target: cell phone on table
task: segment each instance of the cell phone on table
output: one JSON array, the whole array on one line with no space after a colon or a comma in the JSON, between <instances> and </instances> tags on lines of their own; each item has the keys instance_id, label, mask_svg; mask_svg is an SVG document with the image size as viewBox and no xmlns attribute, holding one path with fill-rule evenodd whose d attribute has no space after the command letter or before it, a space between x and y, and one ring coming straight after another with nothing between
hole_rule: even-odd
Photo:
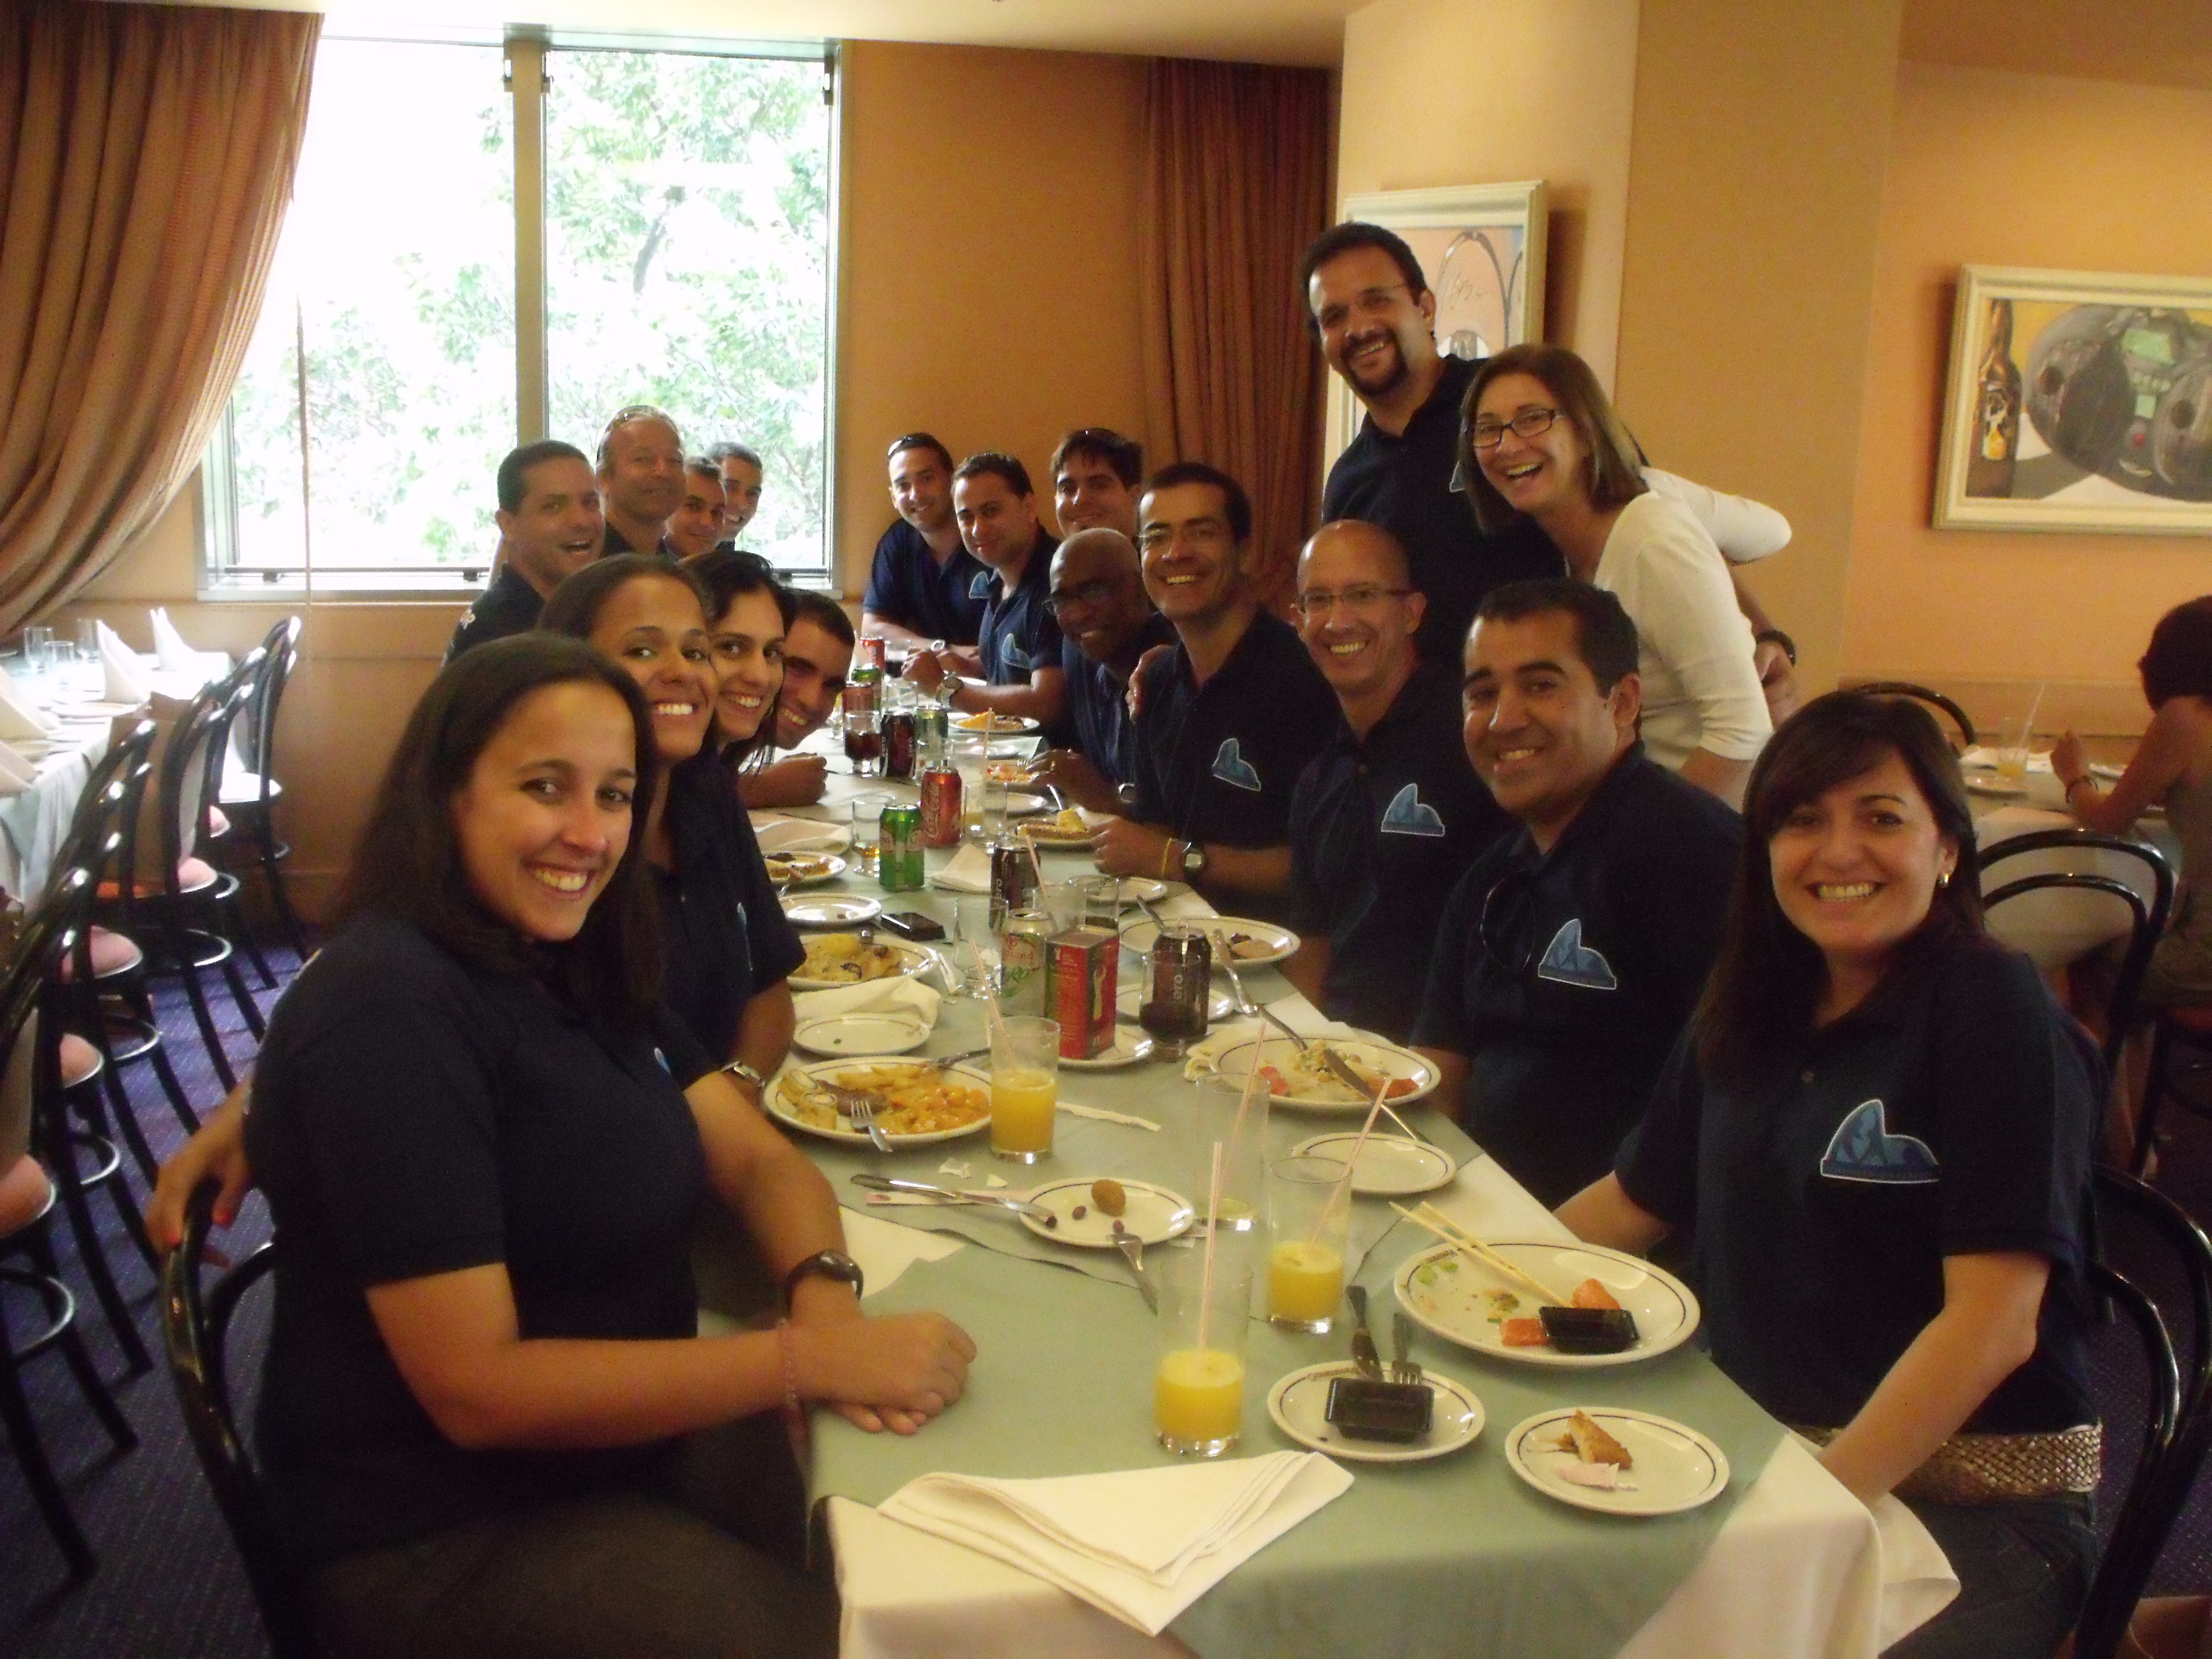
<instances>
[{"instance_id":1,"label":"cell phone on table","mask_svg":"<svg viewBox=\"0 0 2212 1659\"><path fill-rule=\"evenodd\" d=\"M946 936L943 925L925 913L907 911L885 913L878 918L879 924L886 929L908 939L921 941L942 939Z\"/></svg>"}]
</instances>

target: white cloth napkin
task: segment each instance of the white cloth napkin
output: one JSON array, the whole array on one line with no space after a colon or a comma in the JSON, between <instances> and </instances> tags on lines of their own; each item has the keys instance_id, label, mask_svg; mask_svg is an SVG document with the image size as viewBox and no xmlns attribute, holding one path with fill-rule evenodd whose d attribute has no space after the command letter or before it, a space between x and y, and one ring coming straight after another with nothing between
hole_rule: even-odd
<instances>
[{"instance_id":1,"label":"white cloth napkin","mask_svg":"<svg viewBox=\"0 0 2212 1659\"><path fill-rule=\"evenodd\" d=\"M933 1030L943 1000L938 992L913 977L905 975L824 990L797 994L793 1000L798 1024L841 1015L866 1012L914 1018L926 1030Z\"/></svg>"},{"instance_id":2,"label":"white cloth napkin","mask_svg":"<svg viewBox=\"0 0 2212 1659\"><path fill-rule=\"evenodd\" d=\"M1885 1494L1871 1506L1881 1550L1879 1649L1883 1651L1942 1611L1959 1595L1960 1585L1954 1570L1925 1526L1893 1495Z\"/></svg>"},{"instance_id":3,"label":"white cloth napkin","mask_svg":"<svg viewBox=\"0 0 2212 1659\"><path fill-rule=\"evenodd\" d=\"M1995 769L2000 764L2000 750L1992 746L1978 744L1966 750L1960 757L1961 766ZM2031 772L2049 774L2054 770L2051 751L2031 751L2027 756L2026 770Z\"/></svg>"},{"instance_id":4,"label":"white cloth napkin","mask_svg":"<svg viewBox=\"0 0 2212 1659\"><path fill-rule=\"evenodd\" d=\"M35 782L37 771L35 764L3 741L0 741L0 795L9 796L19 794Z\"/></svg>"},{"instance_id":5,"label":"white cloth napkin","mask_svg":"<svg viewBox=\"0 0 2212 1659\"><path fill-rule=\"evenodd\" d=\"M15 684L4 669L0 669L0 740L33 739L44 738L58 729L58 722L33 704Z\"/></svg>"},{"instance_id":6,"label":"white cloth napkin","mask_svg":"<svg viewBox=\"0 0 2212 1659\"><path fill-rule=\"evenodd\" d=\"M1318 1453L1279 1452L1261 1457L1042 1480L994 1480L947 1474L926 1475L908 1483L879 1507L882 1514L1030 1571L1150 1635L1156 1635L1206 1590L1258 1551L1352 1487L1352 1474Z\"/></svg>"},{"instance_id":7,"label":"white cloth napkin","mask_svg":"<svg viewBox=\"0 0 2212 1659\"><path fill-rule=\"evenodd\" d=\"M763 854L802 851L844 852L851 844L850 825L757 812L750 818Z\"/></svg>"},{"instance_id":8,"label":"white cloth napkin","mask_svg":"<svg viewBox=\"0 0 2212 1659\"><path fill-rule=\"evenodd\" d=\"M145 703L152 694L152 683L146 665L139 654L124 642L103 620L95 623L105 678L105 700L134 706Z\"/></svg>"},{"instance_id":9,"label":"white cloth napkin","mask_svg":"<svg viewBox=\"0 0 2212 1659\"><path fill-rule=\"evenodd\" d=\"M991 892L991 857L978 842L964 842L954 857L932 877L932 885L951 891L979 895Z\"/></svg>"},{"instance_id":10,"label":"white cloth napkin","mask_svg":"<svg viewBox=\"0 0 2212 1659\"><path fill-rule=\"evenodd\" d=\"M197 674L201 672L200 653L185 641L173 623L165 607L153 607L149 612L157 667L165 672Z\"/></svg>"}]
</instances>

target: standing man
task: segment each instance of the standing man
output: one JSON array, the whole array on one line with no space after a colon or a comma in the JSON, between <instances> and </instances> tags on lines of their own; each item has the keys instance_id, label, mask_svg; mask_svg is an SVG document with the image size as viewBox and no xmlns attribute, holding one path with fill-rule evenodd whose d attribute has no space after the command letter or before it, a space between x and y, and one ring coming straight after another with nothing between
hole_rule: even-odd
<instances>
[{"instance_id":1,"label":"standing man","mask_svg":"<svg viewBox=\"0 0 2212 1659\"><path fill-rule=\"evenodd\" d=\"M1425 988L1441 896L1449 893L1475 857L1514 823L1477 777L1462 745L1459 678L1446 664L1421 661L1414 643L1426 602L1412 586L1404 550L1388 532L1354 520L1326 524L1307 544L1297 565L1296 604L1306 651L1335 696L1340 716L1327 744L1303 773L1292 803L1290 838L1302 945L1284 971L1329 1018L1403 1042L1410 1032Z\"/></svg>"},{"instance_id":2,"label":"standing man","mask_svg":"<svg viewBox=\"0 0 2212 1659\"><path fill-rule=\"evenodd\" d=\"M1436 302L1416 257L1401 238L1382 227L1352 222L1333 227L1310 245L1301 262L1299 283L1323 356L1366 410L1359 430L1332 465L1325 488L1322 519L1356 518L1390 530L1407 552L1415 582L1430 601L1419 643L1425 658L1456 662L1468 626L1484 593L1504 581L1559 575L1564 565L1558 551L1535 526L1518 523L1493 536L1480 532L1456 483L1462 405L1476 363L1438 353L1434 335ZM1645 468L1646 483L1689 507L1734 565L1765 557L1790 541L1788 520L1759 502L1719 494L1656 469ZM1795 707L1794 646L1738 582L1737 596L1758 636L1757 665L1777 722Z\"/></svg>"},{"instance_id":3,"label":"standing man","mask_svg":"<svg viewBox=\"0 0 2212 1659\"><path fill-rule=\"evenodd\" d=\"M709 447L706 458L716 465L724 490L724 512L726 539L733 548L758 511L765 472L759 453L746 445L726 441Z\"/></svg>"},{"instance_id":4,"label":"standing man","mask_svg":"<svg viewBox=\"0 0 2212 1659\"><path fill-rule=\"evenodd\" d=\"M1112 529L1133 542L1137 529L1137 489L1143 473L1143 447L1105 428L1084 428L1066 435L1054 453L1049 467L1054 483L1055 514L1063 538L1086 528Z\"/></svg>"},{"instance_id":5,"label":"standing man","mask_svg":"<svg viewBox=\"0 0 2212 1659\"><path fill-rule=\"evenodd\" d=\"M618 410L609 422L599 448L598 476L606 517L605 552L610 555L636 552L674 557L663 528L683 499L685 465L681 434L672 416L652 405L636 404Z\"/></svg>"},{"instance_id":6,"label":"standing man","mask_svg":"<svg viewBox=\"0 0 2212 1659\"><path fill-rule=\"evenodd\" d=\"M1048 750L1033 775L1037 781L1052 784L1072 803L1102 811L1125 812L1134 800L1135 727L1127 711L1127 682L1146 650L1174 644L1175 630L1154 609L1144 589L1137 550L1129 538L1115 528L1076 530L1063 541L1052 560L1047 605L1061 632L1060 662L1066 684L1073 747Z\"/></svg>"},{"instance_id":7,"label":"standing man","mask_svg":"<svg viewBox=\"0 0 2212 1659\"><path fill-rule=\"evenodd\" d=\"M1445 1109L1459 1099L1468 1132L1540 1202L1553 1206L1609 1170L1620 1139L1643 1115L1662 1068L1693 1011L1717 955L1743 829L1732 809L1644 756L1635 732L1640 702L1636 629L1613 594L1567 577L1506 585L1486 597L1466 647L1463 696L1465 751L1500 806L1522 825L1483 852L1451 894L1438 925L1427 989L1411 1040L1440 1065Z\"/></svg>"},{"instance_id":8,"label":"standing man","mask_svg":"<svg viewBox=\"0 0 2212 1659\"><path fill-rule=\"evenodd\" d=\"M724 494L720 468L706 457L694 457L686 463L682 498L664 527L664 540L679 561L701 556L715 547L721 536L725 520Z\"/></svg>"},{"instance_id":9,"label":"standing man","mask_svg":"<svg viewBox=\"0 0 2212 1659\"><path fill-rule=\"evenodd\" d=\"M1136 799L1127 817L1108 820L1093 841L1098 867L1107 873L1188 880L1222 908L1272 921L1286 915L1291 878L1290 807L1295 783L1336 720L1335 702L1293 629L1261 609L1244 568L1252 522L1249 498L1238 482L1205 463L1179 462L1156 472L1139 501L1144 588L1176 634L1176 646L1139 674L1143 689L1135 746Z\"/></svg>"},{"instance_id":10,"label":"standing man","mask_svg":"<svg viewBox=\"0 0 2212 1659\"><path fill-rule=\"evenodd\" d=\"M966 549L994 575L976 643L981 681L960 680L951 696L952 708L1036 719L1054 738L1065 709L1065 681L1060 665L1060 634L1048 605L1049 565L1059 544L1040 525L1030 476L1020 460L1003 453L985 451L964 460L952 476L956 520ZM921 650L910 657L903 677L932 691L962 666L952 653Z\"/></svg>"},{"instance_id":11,"label":"standing man","mask_svg":"<svg viewBox=\"0 0 2212 1659\"><path fill-rule=\"evenodd\" d=\"M945 445L928 433L913 433L894 441L888 455L891 499L899 516L878 541L863 605L862 629L908 647L926 647L939 639L954 646L974 647L991 589L991 573L968 550L953 514L951 458Z\"/></svg>"},{"instance_id":12,"label":"standing man","mask_svg":"<svg viewBox=\"0 0 2212 1659\"><path fill-rule=\"evenodd\" d=\"M783 679L768 738L740 763L739 795L748 808L808 805L821 799L826 783L826 763L822 755L790 753L775 759L775 750L793 750L825 725L845 685L855 647L854 629L842 607L827 595L807 589L792 589L793 619L786 633L783 649Z\"/></svg>"},{"instance_id":13,"label":"standing man","mask_svg":"<svg viewBox=\"0 0 2212 1659\"><path fill-rule=\"evenodd\" d=\"M533 629L546 599L562 579L599 557L605 525L598 483L583 452L563 441L547 440L518 447L503 459L496 472L497 518L506 552L504 562L457 627L447 654L447 662L474 646Z\"/></svg>"}]
</instances>

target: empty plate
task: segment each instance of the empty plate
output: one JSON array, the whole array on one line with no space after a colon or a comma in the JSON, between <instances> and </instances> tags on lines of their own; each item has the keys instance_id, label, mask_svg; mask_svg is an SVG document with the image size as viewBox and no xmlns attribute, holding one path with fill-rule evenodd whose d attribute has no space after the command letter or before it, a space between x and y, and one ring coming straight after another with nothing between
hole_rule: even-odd
<instances>
[{"instance_id":1,"label":"empty plate","mask_svg":"<svg viewBox=\"0 0 2212 1659\"><path fill-rule=\"evenodd\" d=\"M794 1033L793 1043L809 1052L834 1058L907 1054L927 1042L930 1030L918 1020L872 1013L853 1013L819 1019L799 1025Z\"/></svg>"},{"instance_id":2,"label":"empty plate","mask_svg":"<svg viewBox=\"0 0 2212 1659\"><path fill-rule=\"evenodd\" d=\"M882 913L882 903L872 898L852 894L818 894L784 897L781 902L784 915L797 927L837 927L855 926L872 920Z\"/></svg>"},{"instance_id":3,"label":"empty plate","mask_svg":"<svg viewBox=\"0 0 2212 1659\"><path fill-rule=\"evenodd\" d=\"M1449 1184L1458 1172L1453 1155L1434 1145L1410 1140L1401 1135L1373 1133L1360 1149L1352 1176L1352 1192L1367 1195L1402 1196L1428 1192ZM1297 1156L1316 1155L1343 1161L1360 1139L1356 1132L1315 1136L1299 1143L1292 1149Z\"/></svg>"}]
</instances>

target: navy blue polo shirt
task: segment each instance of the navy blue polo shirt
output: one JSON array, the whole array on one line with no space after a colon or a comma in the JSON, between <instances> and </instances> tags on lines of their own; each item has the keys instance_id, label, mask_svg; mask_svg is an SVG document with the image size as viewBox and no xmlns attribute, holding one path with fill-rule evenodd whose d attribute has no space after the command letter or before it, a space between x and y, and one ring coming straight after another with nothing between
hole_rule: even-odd
<instances>
[{"instance_id":1,"label":"navy blue polo shirt","mask_svg":"<svg viewBox=\"0 0 2212 1659\"><path fill-rule=\"evenodd\" d=\"M992 572L962 545L940 568L922 534L903 519L895 520L876 543L863 608L929 639L941 639L956 645L975 645L978 641L982 615L995 582Z\"/></svg>"},{"instance_id":2,"label":"navy blue polo shirt","mask_svg":"<svg viewBox=\"0 0 2212 1659\"><path fill-rule=\"evenodd\" d=\"M1328 1017L1402 1042L1410 1032L1425 988L1442 896L1449 893L1483 848L1517 825L1494 800L1468 761L1462 746L1459 676L1440 664L1419 667L1363 741L1340 714L1334 736L1303 773L1292 804L1291 835L1299 932L1325 933L1331 947L1322 1005Z\"/></svg>"},{"instance_id":3,"label":"navy blue polo shirt","mask_svg":"<svg viewBox=\"0 0 2212 1659\"><path fill-rule=\"evenodd\" d=\"M673 548L664 532L653 547L646 549L634 548L610 519L605 527L603 556L611 557L625 554L640 553L676 562L676 555Z\"/></svg>"},{"instance_id":4,"label":"navy blue polo shirt","mask_svg":"<svg viewBox=\"0 0 2212 1659\"><path fill-rule=\"evenodd\" d=\"M738 805L731 774L710 750L672 769L665 813L674 845L675 869L653 869L666 954L663 1000L708 1054L725 1060L732 1054L744 1006L757 992L789 975L804 959L804 947L781 908L747 817Z\"/></svg>"},{"instance_id":5,"label":"navy blue polo shirt","mask_svg":"<svg viewBox=\"0 0 2212 1659\"><path fill-rule=\"evenodd\" d=\"M1293 629L1270 613L1260 611L1219 668L1201 687L1194 682L1187 650L1181 644L1148 671L1138 721L1135 819L1166 828L1176 839L1245 848L1282 847L1289 843L1291 805L1298 779L1340 719L1336 702ZM1269 921L1289 918L1290 902L1238 892L1232 900L1236 910Z\"/></svg>"},{"instance_id":6,"label":"navy blue polo shirt","mask_svg":"<svg viewBox=\"0 0 2212 1659\"><path fill-rule=\"evenodd\" d=\"M1778 1033L1748 1077L1723 1084L1704 1076L1691 1040L1679 1046L1642 1121L1622 1146L1615 1170L1635 1203L1695 1237L1693 1263L1714 1360L1767 1411L1791 1424L1830 1428L1848 1423L1943 1303L1943 1257L1996 1251L2040 1255L2053 1263L2033 1357L1996 1388L1964 1426L1988 1432L2046 1432L2095 1419L2085 1379L2081 1224L2103 1092L2102 1065L2088 1036L2055 1003L2027 957L1959 927L1922 940L1860 1006L1823 1029Z\"/></svg>"},{"instance_id":7,"label":"navy blue polo shirt","mask_svg":"<svg viewBox=\"0 0 2212 1659\"><path fill-rule=\"evenodd\" d=\"M1610 1169L1621 1138L1641 1114L1715 962L1742 836L1741 818L1723 803L1650 761L1636 744L1619 761L1546 854L1524 830L1493 843L1455 888L1438 927L1428 985L1412 1041L1469 1058L1463 1122L1469 1133L1542 1203L1556 1205Z\"/></svg>"},{"instance_id":8,"label":"navy blue polo shirt","mask_svg":"<svg viewBox=\"0 0 2212 1659\"><path fill-rule=\"evenodd\" d=\"M986 683L995 685L1027 685L1035 669L1060 667L1062 637L1058 622L1045 605L1050 592L1049 566L1059 541L1040 529L1019 582L1010 593L1003 591L1001 578L994 572L989 581L989 595L978 630L977 644Z\"/></svg>"},{"instance_id":9,"label":"navy blue polo shirt","mask_svg":"<svg viewBox=\"0 0 2212 1659\"><path fill-rule=\"evenodd\" d=\"M408 1387L375 1325L365 1293L374 1286L498 1263L507 1269L524 1339L679 1340L697 1328L690 1237L708 1182L696 1126L680 1088L710 1067L678 1021L623 1030L579 1016L532 976L471 965L404 921L368 915L347 925L297 977L274 1012L255 1072L246 1144L283 1242L256 1434L269 1496L289 1547L305 1565L429 1536L476 1519L618 1485L651 1468L661 1446L598 1450L468 1450L444 1437Z\"/></svg>"},{"instance_id":10,"label":"navy blue polo shirt","mask_svg":"<svg viewBox=\"0 0 2212 1659\"><path fill-rule=\"evenodd\" d=\"M445 659L449 663L472 647L534 629L545 601L510 562L503 565L457 626Z\"/></svg>"},{"instance_id":11,"label":"navy blue polo shirt","mask_svg":"<svg viewBox=\"0 0 2212 1659\"><path fill-rule=\"evenodd\" d=\"M1479 364L1446 356L1437 385L1398 437L1383 432L1369 416L1331 467L1323 495L1322 521L1353 518L1390 530L1407 550L1413 586L1428 597L1417 643L1425 659L1458 664L1474 614L1490 589L1511 580L1565 574L1563 557L1542 531L1523 517L1492 535L1480 531L1468 498L1450 483L1457 465L1461 406Z\"/></svg>"},{"instance_id":12,"label":"navy blue polo shirt","mask_svg":"<svg viewBox=\"0 0 2212 1659\"><path fill-rule=\"evenodd\" d=\"M1134 782L1136 730L1127 712L1127 682L1109 663L1088 658L1072 638L1062 637L1060 664L1066 680L1069 722L1073 732L1073 745L1115 786ZM1155 611L1139 630L1134 648L1139 656L1156 646L1173 646L1177 639L1171 625Z\"/></svg>"}]
</instances>

